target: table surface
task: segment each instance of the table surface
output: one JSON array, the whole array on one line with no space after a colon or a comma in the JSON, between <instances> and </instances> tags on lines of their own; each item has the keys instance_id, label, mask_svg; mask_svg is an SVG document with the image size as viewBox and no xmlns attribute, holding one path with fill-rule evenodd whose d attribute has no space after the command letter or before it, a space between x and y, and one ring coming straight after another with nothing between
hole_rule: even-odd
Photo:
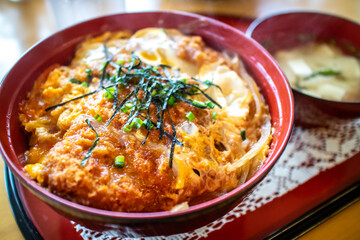
<instances>
[{"instance_id":1,"label":"table surface","mask_svg":"<svg viewBox=\"0 0 360 240\"><path fill-rule=\"evenodd\" d=\"M251 0L247 1L225 0L191 0L180 1L170 0L146 0L136 1L126 0L122 1L112 0L101 1L102 8L94 8L95 4L100 4L100 0L87 0L85 5L83 0L76 0L79 4L83 4L83 8L73 21L77 21L85 17L92 17L102 13L113 13L117 11L138 11L159 9L164 10L179 10L202 13L212 13L241 16L253 18L263 16L280 11L293 10L313 10L336 14L360 22L360 0L324 0L310 1L294 0L290 1L284 0ZM70 1L60 0L56 1L34 0L13 1L1 0L0 5L0 51L0 78L4 75L21 54L39 40L48 36L60 28L70 23L56 22L62 16L53 11L54 5L59 12L63 6L58 3ZM311 239L360 239L360 201L358 201L300 238L304 240ZM5 188L4 177L0 177L0 239L14 240L23 238L12 214ZM4 163L0 156L0 174L4 174ZM75 9L76 13L79 13L79 9Z\"/></svg>"}]
</instances>

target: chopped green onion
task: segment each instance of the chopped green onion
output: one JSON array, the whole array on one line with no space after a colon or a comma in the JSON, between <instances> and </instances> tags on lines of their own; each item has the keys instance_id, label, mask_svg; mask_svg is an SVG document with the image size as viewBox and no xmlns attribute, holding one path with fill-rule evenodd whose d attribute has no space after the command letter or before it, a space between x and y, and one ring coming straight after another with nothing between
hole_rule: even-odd
<instances>
[{"instance_id":1,"label":"chopped green onion","mask_svg":"<svg viewBox=\"0 0 360 240\"><path fill-rule=\"evenodd\" d=\"M117 62L118 65L124 65L125 61L126 60L120 59L118 59Z\"/></svg>"},{"instance_id":2,"label":"chopped green onion","mask_svg":"<svg viewBox=\"0 0 360 240\"><path fill-rule=\"evenodd\" d=\"M168 99L168 104L171 106L173 106L175 103L176 98L174 96L170 96L169 101Z\"/></svg>"},{"instance_id":3,"label":"chopped green onion","mask_svg":"<svg viewBox=\"0 0 360 240\"><path fill-rule=\"evenodd\" d=\"M144 125L146 129L148 129L147 125L148 127L148 121L146 118L143 122L143 127ZM149 121L149 128L150 130L153 129L153 125L151 121Z\"/></svg>"},{"instance_id":4,"label":"chopped green onion","mask_svg":"<svg viewBox=\"0 0 360 240\"><path fill-rule=\"evenodd\" d=\"M113 83L117 82L116 81L116 76L112 76L108 79Z\"/></svg>"},{"instance_id":5,"label":"chopped green onion","mask_svg":"<svg viewBox=\"0 0 360 240\"><path fill-rule=\"evenodd\" d=\"M196 107L200 106L198 107L204 107L208 106L204 103L200 101L194 100L193 103L199 106L196 106Z\"/></svg>"},{"instance_id":6,"label":"chopped green onion","mask_svg":"<svg viewBox=\"0 0 360 240\"><path fill-rule=\"evenodd\" d=\"M100 122L101 120L102 122L102 118L100 114L96 114L95 116L94 114L94 118L95 120Z\"/></svg>"},{"instance_id":7,"label":"chopped green onion","mask_svg":"<svg viewBox=\"0 0 360 240\"><path fill-rule=\"evenodd\" d=\"M68 80L72 83L77 84L81 84L81 82L76 78L71 78Z\"/></svg>"},{"instance_id":8,"label":"chopped green onion","mask_svg":"<svg viewBox=\"0 0 360 240\"><path fill-rule=\"evenodd\" d=\"M87 82L83 82L80 84L84 87L88 87L89 86Z\"/></svg>"},{"instance_id":9,"label":"chopped green onion","mask_svg":"<svg viewBox=\"0 0 360 240\"><path fill-rule=\"evenodd\" d=\"M246 140L246 130L241 130L240 134L243 141Z\"/></svg>"},{"instance_id":10,"label":"chopped green onion","mask_svg":"<svg viewBox=\"0 0 360 240\"><path fill-rule=\"evenodd\" d=\"M185 78L177 80L181 82L182 82L186 84L187 83L187 79Z\"/></svg>"},{"instance_id":11,"label":"chopped green onion","mask_svg":"<svg viewBox=\"0 0 360 240\"><path fill-rule=\"evenodd\" d=\"M133 103L129 102L128 102L124 105L129 109L130 109L135 105Z\"/></svg>"},{"instance_id":12,"label":"chopped green onion","mask_svg":"<svg viewBox=\"0 0 360 240\"><path fill-rule=\"evenodd\" d=\"M109 87L111 88L107 88L107 90L104 94L105 99L112 99L114 98L115 88L113 87Z\"/></svg>"},{"instance_id":13,"label":"chopped green onion","mask_svg":"<svg viewBox=\"0 0 360 240\"><path fill-rule=\"evenodd\" d=\"M337 70L333 69L329 69L331 68L327 69L322 69L314 72L310 75L304 78L306 80L307 80L314 77L321 75L322 76L330 76L339 75L341 72Z\"/></svg>"},{"instance_id":14,"label":"chopped green onion","mask_svg":"<svg viewBox=\"0 0 360 240\"><path fill-rule=\"evenodd\" d=\"M204 104L206 104L206 106L212 109L216 106L210 101L208 101Z\"/></svg>"},{"instance_id":15,"label":"chopped green onion","mask_svg":"<svg viewBox=\"0 0 360 240\"><path fill-rule=\"evenodd\" d=\"M106 62L103 62L102 64L102 68L101 66L100 71L103 71L106 65Z\"/></svg>"},{"instance_id":16,"label":"chopped green onion","mask_svg":"<svg viewBox=\"0 0 360 240\"><path fill-rule=\"evenodd\" d=\"M208 80L205 80L203 83L208 86L212 85L212 81Z\"/></svg>"},{"instance_id":17,"label":"chopped green onion","mask_svg":"<svg viewBox=\"0 0 360 240\"><path fill-rule=\"evenodd\" d=\"M218 116L218 113L217 112L213 112L212 115L212 119L216 120Z\"/></svg>"},{"instance_id":18,"label":"chopped green onion","mask_svg":"<svg viewBox=\"0 0 360 240\"><path fill-rule=\"evenodd\" d=\"M130 132L132 129L133 128L129 125L125 125L123 128L123 131L126 132Z\"/></svg>"},{"instance_id":19,"label":"chopped green onion","mask_svg":"<svg viewBox=\"0 0 360 240\"><path fill-rule=\"evenodd\" d=\"M113 99L114 98L112 94L108 92L105 92L104 95L105 99Z\"/></svg>"},{"instance_id":20,"label":"chopped green onion","mask_svg":"<svg viewBox=\"0 0 360 240\"><path fill-rule=\"evenodd\" d=\"M159 67L155 66L152 68L156 71L159 69L157 68Z\"/></svg>"},{"instance_id":21,"label":"chopped green onion","mask_svg":"<svg viewBox=\"0 0 360 240\"><path fill-rule=\"evenodd\" d=\"M127 113L129 110L125 105L121 107L121 111L124 113Z\"/></svg>"},{"instance_id":22,"label":"chopped green onion","mask_svg":"<svg viewBox=\"0 0 360 240\"><path fill-rule=\"evenodd\" d=\"M134 127L139 128L143 125L143 121L139 118L134 118L130 125L130 127Z\"/></svg>"},{"instance_id":23,"label":"chopped green onion","mask_svg":"<svg viewBox=\"0 0 360 240\"><path fill-rule=\"evenodd\" d=\"M125 157L121 155L119 156L118 156L115 158L114 165L116 168L123 168L125 165Z\"/></svg>"},{"instance_id":24,"label":"chopped green onion","mask_svg":"<svg viewBox=\"0 0 360 240\"><path fill-rule=\"evenodd\" d=\"M189 121L193 121L195 117L193 113L192 112L188 112L186 115L186 116Z\"/></svg>"},{"instance_id":25,"label":"chopped green onion","mask_svg":"<svg viewBox=\"0 0 360 240\"><path fill-rule=\"evenodd\" d=\"M92 74L92 70L90 69L85 69L85 71L87 75L87 81L90 82L91 82L93 77Z\"/></svg>"}]
</instances>

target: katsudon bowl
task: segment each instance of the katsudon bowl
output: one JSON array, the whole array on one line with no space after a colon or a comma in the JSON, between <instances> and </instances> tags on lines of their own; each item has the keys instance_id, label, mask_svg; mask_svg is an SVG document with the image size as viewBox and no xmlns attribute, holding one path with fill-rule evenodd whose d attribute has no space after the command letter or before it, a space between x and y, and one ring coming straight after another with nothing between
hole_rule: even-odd
<instances>
[{"instance_id":1,"label":"katsudon bowl","mask_svg":"<svg viewBox=\"0 0 360 240\"><path fill-rule=\"evenodd\" d=\"M0 98L2 102L0 124L1 153L6 163L17 180L27 188L30 192L50 206L60 214L89 228L98 231L115 230L118 235L123 237L167 235L189 231L205 225L220 217L237 205L257 183L259 183L275 164L285 147L290 136L293 122L293 99L291 89L285 77L277 64L268 52L253 40L247 37L241 32L227 25L207 17L181 12L143 12L141 13L128 13L106 16L83 22L60 31L40 42L33 47L22 56L4 78L0 90ZM28 148L28 142L19 120L19 103L23 101L31 90L37 78L52 64L68 64L73 57L79 43L85 40L89 35L96 36L108 31L127 30L135 31L146 27L175 28L186 34L201 36L209 46L220 51L227 50L239 55L247 70L255 80L265 101L268 106L271 117L272 131L272 139L268 155L265 161L259 168L257 172L243 184L220 196L198 204L192 205L185 209L177 211L139 212L122 212L103 210L82 205L62 198L50 192L28 177L24 169L26 161L24 154Z\"/></svg>"},{"instance_id":2,"label":"katsudon bowl","mask_svg":"<svg viewBox=\"0 0 360 240\"><path fill-rule=\"evenodd\" d=\"M301 11L290 12L275 14L257 19L248 28L246 34L258 42L272 54L286 73L290 64L296 72L297 66L303 65L302 57L298 56L294 60L283 61L284 53L294 54L296 48L309 46L312 44L322 44L313 48L312 53L307 53L308 56L313 56L318 58L322 57L323 64L319 64L310 66L308 60L303 70L307 69L309 65L313 72L304 78L304 84L298 83L291 84L294 93L296 113L295 114L295 121L307 125L312 122L311 116L318 113L342 118L357 117L360 115L360 96L359 92L360 80L360 75L359 71L360 63L360 24L342 17L325 13ZM342 87L342 85L349 82L346 76L351 72L357 73L357 84ZM337 75L338 81L330 82L331 75ZM340 56L342 60L335 62L334 57ZM292 64L300 59L300 65ZM357 95L356 97L348 97L350 94ZM324 66L330 62L330 67ZM323 76L315 74L322 72ZM292 82L291 77L289 74L289 81ZM346 87L352 91L347 90L343 91ZM323 94L317 94L320 90ZM328 71L317 71L327 69ZM359 67L354 68L355 64ZM334 97L343 95L343 97Z\"/></svg>"}]
</instances>

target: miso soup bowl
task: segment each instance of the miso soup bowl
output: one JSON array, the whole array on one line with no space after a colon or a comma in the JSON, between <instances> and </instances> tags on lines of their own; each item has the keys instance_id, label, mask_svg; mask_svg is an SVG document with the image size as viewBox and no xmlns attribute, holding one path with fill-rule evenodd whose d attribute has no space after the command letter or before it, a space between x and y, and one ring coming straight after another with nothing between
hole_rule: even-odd
<instances>
[{"instance_id":1,"label":"miso soup bowl","mask_svg":"<svg viewBox=\"0 0 360 240\"><path fill-rule=\"evenodd\" d=\"M293 99L291 89L285 77L277 64L270 54L255 41L247 37L241 32L225 24L209 18L193 14L177 12L141 12L110 15L83 22L60 31L40 42L23 55L7 74L3 80L0 90L1 107L0 112L0 129L1 151L3 157L16 179L22 184L33 194L64 216L79 223L88 228L98 231L112 230L122 237L167 235L189 231L205 225L220 217L237 205L249 191L268 173L280 156L286 145L291 132L293 121ZM270 110L274 132L270 152L265 162L258 172L244 184L225 194L209 201L192 206L185 210L174 212L169 211L136 213L108 211L81 205L64 199L51 193L26 176L23 168L26 161L24 153L28 148L27 140L19 123L19 103L24 100L33 86L35 81L44 70L54 63L68 64L74 55L77 45L90 35L95 36L108 31L114 31L128 29L135 31L147 27L176 28L186 34L201 35L208 45L218 50L226 49L238 54L244 61L249 72L255 79Z\"/></svg>"},{"instance_id":2,"label":"miso soup bowl","mask_svg":"<svg viewBox=\"0 0 360 240\"><path fill-rule=\"evenodd\" d=\"M286 50L312 42L326 42L338 46L347 55L351 55L357 57L360 61L360 24L344 18L324 13L314 12L285 12L257 19L251 24L247 30L246 35L257 41L273 55L280 50ZM311 96L293 88L296 110L295 115L296 121L306 114L301 111L307 111L311 106L316 111L338 117L355 117L360 116L360 101L356 102L334 101Z\"/></svg>"}]
</instances>

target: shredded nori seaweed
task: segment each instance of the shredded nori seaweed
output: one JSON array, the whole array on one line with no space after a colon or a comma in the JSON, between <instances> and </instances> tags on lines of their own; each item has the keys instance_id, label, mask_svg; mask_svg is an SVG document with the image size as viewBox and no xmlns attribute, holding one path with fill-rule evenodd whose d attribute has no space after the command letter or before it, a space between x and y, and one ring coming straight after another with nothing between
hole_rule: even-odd
<instances>
[{"instance_id":1,"label":"shredded nori seaweed","mask_svg":"<svg viewBox=\"0 0 360 240\"><path fill-rule=\"evenodd\" d=\"M147 130L146 136L142 144L144 144L149 134L152 129L159 130L160 134L158 138L162 139L164 135L171 140L171 149L169 159L169 167L172 168L172 165L175 145L183 145L176 137L176 132L175 127L170 115L169 108L173 106L179 101L185 102L200 109L205 109L207 106L187 98L189 96L201 94L221 109L221 105L204 92L213 85L221 90L219 86L208 80L204 82L192 77L196 83L187 84L185 79L172 78L167 70L173 68L168 65L161 64L157 66L151 66L141 61L139 57L132 53L131 58L131 62L127 64L118 64L112 61L113 56L109 54L106 45L104 45L105 60L100 78L100 83L97 90L85 94L53 106L46 108L45 112L68 103L91 95L104 90L114 97L113 106L114 112L106 124L107 127L126 104L132 105L129 114L128 119L125 125L129 126L136 117L141 117L145 122L144 126ZM80 164L81 166L85 165L93 150L99 140L99 136L86 118L86 122L92 130L96 133L97 137L94 143L88 151ZM136 88L123 99L118 99L118 90L127 85L131 85ZM164 115L166 111L169 116L172 129L172 134L168 133L164 130ZM149 115L149 109L151 102L156 108L156 123L150 120ZM117 69L117 74L111 77L106 71L109 64ZM138 94L141 90L144 94L142 98L138 98ZM200 89L200 84L207 86L204 90ZM114 92L109 91L110 86L115 88ZM159 71L162 70L163 74Z\"/></svg>"}]
</instances>

